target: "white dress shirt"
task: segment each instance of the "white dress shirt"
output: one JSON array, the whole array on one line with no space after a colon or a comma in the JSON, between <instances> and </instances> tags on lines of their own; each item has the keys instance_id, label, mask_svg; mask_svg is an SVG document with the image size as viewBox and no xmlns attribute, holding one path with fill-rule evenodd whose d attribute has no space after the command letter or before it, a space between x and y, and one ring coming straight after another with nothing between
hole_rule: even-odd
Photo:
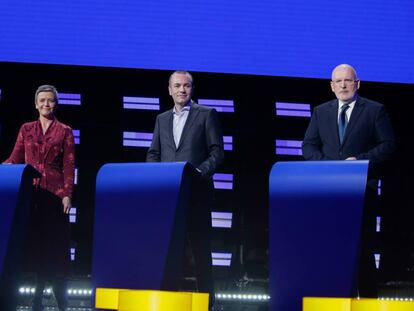
<instances>
[{"instance_id":1,"label":"white dress shirt","mask_svg":"<svg viewBox=\"0 0 414 311\"><path fill-rule=\"evenodd\" d=\"M350 117L351 115L356 102L356 100L353 100L353 101L349 103L349 107L346 112L346 116L349 123ZM339 103L337 118L339 123L339 120L340 114L342 110L342 106L346 103L339 100L338 101L338 105Z\"/></svg>"},{"instance_id":2,"label":"white dress shirt","mask_svg":"<svg viewBox=\"0 0 414 311\"><path fill-rule=\"evenodd\" d=\"M181 111L179 112L177 111L175 106L174 105L173 112L173 135L176 148L178 148L178 147L185 124L188 117L191 106L191 102L189 102L186 106L182 107Z\"/></svg>"}]
</instances>

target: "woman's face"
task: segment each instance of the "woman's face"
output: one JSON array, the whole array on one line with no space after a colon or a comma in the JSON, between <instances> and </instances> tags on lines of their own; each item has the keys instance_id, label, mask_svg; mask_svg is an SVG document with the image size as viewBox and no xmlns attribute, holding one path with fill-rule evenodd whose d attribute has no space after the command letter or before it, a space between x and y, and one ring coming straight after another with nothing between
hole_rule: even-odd
<instances>
[{"instance_id":1,"label":"woman's face","mask_svg":"<svg viewBox=\"0 0 414 311\"><path fill-rule=\"evenodd\" d=\"M45 118L49 118L53 116L57 105L55 97L53 92L46 91L44 92L40 92L37 97L35 105L37 110L39 111L39 115L45 117Z\"/></svg>"}]
</instances>

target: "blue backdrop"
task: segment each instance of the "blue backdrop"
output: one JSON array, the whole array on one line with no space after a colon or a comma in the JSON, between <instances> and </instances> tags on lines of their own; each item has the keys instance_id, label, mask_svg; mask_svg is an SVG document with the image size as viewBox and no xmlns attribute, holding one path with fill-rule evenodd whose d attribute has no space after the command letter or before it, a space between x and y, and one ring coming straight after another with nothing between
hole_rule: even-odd
<instances>
[{"instance_id":1,"label":"blue backdrop","mask_svg":"<svg viewBox=\"0 0 414 311\"><path fill-rule=\"evenodd\" d=\"M414 83L414 68L412 52L414 48L414 2L410 0L349 0L345 1L317 0L313 1L295 0L263 0L259 1L243 0L178 1L162 0L153 1L133 0L73 0L69 1L21 0L1 0L0 5L0 61L123 67L150 69L185 69L197 71L301 77L328 78L333 66L344 62L352 64L358 69L361 80Z\"/></svg>"}]
</instances>

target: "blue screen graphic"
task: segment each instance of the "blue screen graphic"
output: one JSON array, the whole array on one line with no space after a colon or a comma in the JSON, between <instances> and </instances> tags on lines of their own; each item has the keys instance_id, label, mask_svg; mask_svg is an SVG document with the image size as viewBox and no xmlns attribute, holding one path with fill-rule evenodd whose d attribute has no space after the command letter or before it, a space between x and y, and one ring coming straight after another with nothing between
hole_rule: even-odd
<instances>
[{"instance_id":1,"label":"blue screen graphic","mask_svg":"<svg viewBox=\"0 0 414 311\"><path fill-rule=\"evenodd\" d=\"M220 1L114 0L29 1L1 0L0 5L0 61L101 66L167 70L184 69L193 71L320 78L328 78L333 67L341 63L349 63L356 66L361 80L408 83L414 83L414 35L414 0L349 0L345 1L319 0L310 1L298 0L262 0L258 1L232 0Z\"/></svg>"}]
</instances>

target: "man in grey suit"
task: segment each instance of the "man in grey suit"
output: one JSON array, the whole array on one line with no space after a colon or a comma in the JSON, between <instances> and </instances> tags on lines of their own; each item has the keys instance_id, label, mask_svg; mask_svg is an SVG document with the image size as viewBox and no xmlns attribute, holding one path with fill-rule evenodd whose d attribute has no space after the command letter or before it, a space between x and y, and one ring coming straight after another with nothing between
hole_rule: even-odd
<instances>
[{"instance_id":1,"label":"man in grey suit","mask_svg":"<svg viewBox=\"0 0 414 311\"><path fill-rule=\"evenodd\" d=\"M224 157L223 146L223 139L216 110L196 104L191 98L194 88L193 79L190 73L185 71L176 71L170 76L169 83L169 93L174 102L174 108L157 116L152 143L147 154L147 162L165 162L186 161L190 162L205 179L210 179L215 172L218 165L222 163Z\"/></svg>"},{"instance_id":2,"label":"man in grey suit","mask_svg":"<svg viewBox=\"0 0 414 311\"><path fill-rule=\"evenodd\" d=\"M374 259L373 250L375 238L375 209L377 205L377 183L381 172L380 168L395 150L395 140L390 120L383 105L377 102L358 96L357 91L361 85L354 68L346 63L336 66L332 73L331 89L335 94L337 99L329 101L315 108L303 141L302 148L304 158L308 160L369 160L369 173L367 182L362 237L362 243L358 289L358 296L365 297L377 297L376 280L377 276Z\"/></svg>"},{"instance_id":3,"label":"man in grey suit","mask_svg":"<svg viewBox=\"0 0 414 311\"><path fill-rule=\"evenodd\" d=\"M185 161L191 163L200 175L193 187L188 221L190 246L194 256L198 290L210 293L210 309L214 302L214 290L211 266L210 232L211 228L211 208L214 192L212 177L218 167L222 162L224 157L223 138L216 110L196 104L191 98L194 88L193 77L188 71L175 71L169 78L169 93L175 103L173 108L157 116L152 142L147 154L147 162L168 162Z\"/></svg>"}]
</instances>

